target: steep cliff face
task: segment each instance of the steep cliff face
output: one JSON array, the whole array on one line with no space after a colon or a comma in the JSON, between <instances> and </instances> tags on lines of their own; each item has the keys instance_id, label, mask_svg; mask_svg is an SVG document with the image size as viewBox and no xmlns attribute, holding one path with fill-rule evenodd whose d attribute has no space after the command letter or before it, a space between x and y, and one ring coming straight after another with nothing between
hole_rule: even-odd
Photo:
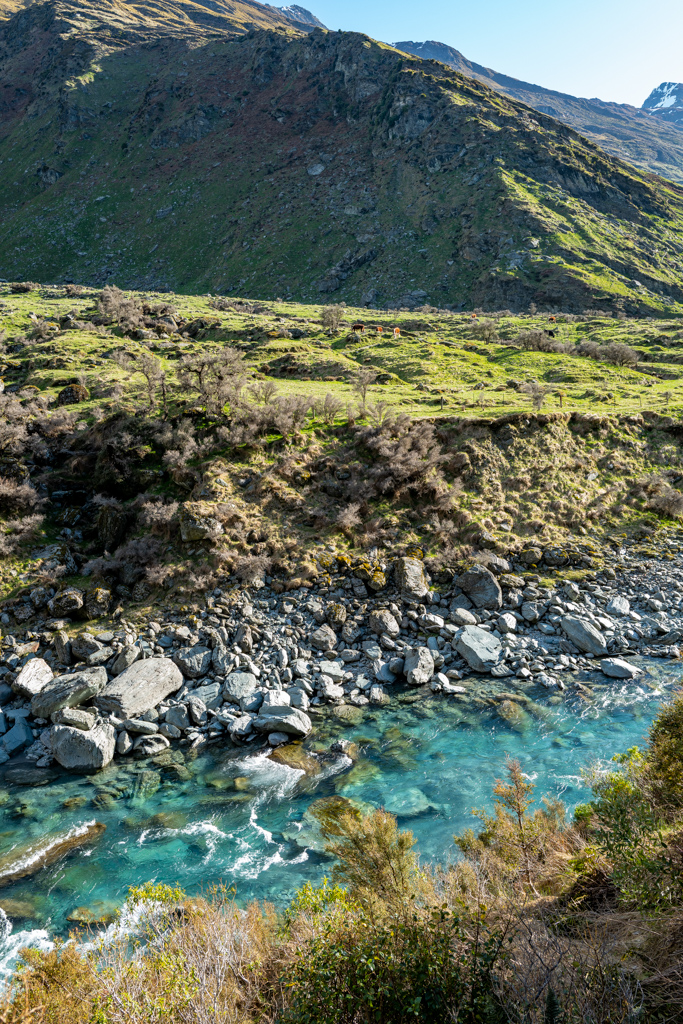
<instances>
[{"instance_id":1,"label":"steep cliff face","mask_svg":"<svg viewBox=\"0 0 683 1024\"><path fill-rule=\"evenodd\" d=\"M269 31L218 30L190 21L180 29L157 28L130 9L102 2L84 19L77 4L53 1L22 10L0 26L0 82L4 84L0 125L0 274L7 278L72 279L140 286L341 300L376 304L523 307L659 309L682 300L683 192L670 184L640 175L564 126L432 61L419 60L355 33L299 32L289 23Z\"/></svg>"},{"instance_id":2,"label":"steep cliff face","mask_svg":"<svg viewBox=\"0 0 683 1024\"><path fill-rule=\"evenodd\" d=\"M643 170L650 171L683 185L683 137L675 111L663 106L655 107L659 100L669 102L670 96L661 93L670 83L666 83L653 93L640 110L630 105L572 96L526 82L498 72L469 60L455 48L438 41L402 41L394 44L398 49L425 59L438 60L506 95L566 123L618 158L628 161ZM673 87L683 90L683 86Z\"/></svg>"}]
</instances>

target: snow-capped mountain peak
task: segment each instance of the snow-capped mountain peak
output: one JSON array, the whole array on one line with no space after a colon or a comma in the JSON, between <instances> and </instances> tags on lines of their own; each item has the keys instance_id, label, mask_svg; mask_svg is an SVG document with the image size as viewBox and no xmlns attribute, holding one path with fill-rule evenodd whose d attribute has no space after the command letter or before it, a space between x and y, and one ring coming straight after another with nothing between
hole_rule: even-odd
<instances>
[{"instance_id":1,"label":"snow-capped mountain peak","mask_svg":"<svg viewBox=\"0 0 683 1024\"><path fill-rule=\"evenodd\" d=\"M683 83L665 82L654 89L645 101L642 109L658 117L675 123L683 127Z\"/></svg>"}]
</instances>

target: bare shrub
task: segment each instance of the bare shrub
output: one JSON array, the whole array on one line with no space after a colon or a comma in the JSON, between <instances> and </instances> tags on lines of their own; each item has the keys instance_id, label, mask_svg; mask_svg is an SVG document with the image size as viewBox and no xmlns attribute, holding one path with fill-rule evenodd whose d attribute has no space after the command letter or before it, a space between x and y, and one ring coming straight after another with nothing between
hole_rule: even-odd
<instances>
[{"instance_id":1,"label":"bare shrub","mask_svg":"<svg viewBox=\"0 0 683 1024\"><path fill-rule=\"evenodd\" d=\"M64 286L64 292L66 297L78 297L82 295L85 290L83 286L79 284L69 283Z\"/></svg>"},{"instance_id":2,"label":"bare shrub","mask_svg":"<svg viewBox=\"0 0 683 1024\"><path fill-rule=\"evenodd\" d=\"M331 426L344 407L344 402L328 391L321 403L316 404L315 410L316 414L320 416L325 424Z\"/></svg>"},{"instance_id":3,"label":"bare shrub","mask_svg":"<svg viewBox=\"0 0 683 1024\"><path fill-rule=\"evenodd\" d=\"M640 353L628 345L621 343L611 343L603 348L603 359L618 366L632 366L636 365L640 357Z\"/></svg>"},{"instance_id":4,"label":"bare shrub","mask_svg":"<svg viewBox=\"0 0 683 1024\"><path fill-rule=\"evenodd\" d=\"M520 392L528 396L534 411L540 411L547 397L553 390L551 387L546 387L534 382L530 382L522 385L519 389Z\"/></svg>"},{"instance_id":5,"label":"bare shrub","mask_svg":"<svg viewBox=\"0 0 683 1024\"><path fill-rule=\"evenodd\" d=\"M0 532L0 557L7 557L16 554L21 544L35 540L38 536L44 520L44 516L37 514L25 515L18 519L9 520L2 524L2 532Z\"/></svg>"},{"instance_id":6,"label":"bare shrub","mask_svg":"<svg viewBox=\"0 0 683 1024\"><path fill-rule=\"evenodd\" d=\"M336 518L336 524L343 532L348 534L361 525L362 521L359 511L361 507L361 503L357 502L352 502L340 511Z\"/></svg>"},{"instance_id":7,"label":"bare shrub","mask_svg":"<svg viewBox=\"0 0 683 1024\"><path fill-rule=\"evenodd\" d=\"M648 503L648 507L654 511L671 518L681 518L683 515L683 493L669 486L664 486L658 493L651 497Z\"/></svg>"},{"instance_id":8,"label":"bare shrub","mask_svg":"<svg viewBox=\"0 0 683 1024\"><path fill-rule=\"evenodd\" d=\"M246 555L236 559L235 563L234 570L244 585L254 584L258 580L262 580L272 565L272 559L265 555Z\"/></svg>"},{"instance_id":9,"label":"bare shrub","mask_svg":"<svg viewBox=\"0 0 683 1024\"><path fill-rule=\"evenodd\" d=\"M169 540L178 527L178 502L171 502L166 504L161 500L156 501L148 501L141 505L138 515L138 522L141 528L148 531L153 535Z\"/></svg>"},{"instance_id":10,"label":"bare shrub","mask_svg":"<svg viewBox=\"0 0 683 1024\"><path fill-rule=\"evenodd\" d=\"M13 513L24 512L34 508L39 504L40 498L34 487L29 482L21 483L7 478L0 478L0 511L7 513Z\"/></svg>"},{"instance_id":11,"label":"bare shrub","mask_svg":"<svg viewBox=\"0 0 683 1024\"><path fill-rule=\"evenodd\" d=\"M355 434L369 449L376 459L367 472L367 478L361 487L361 496L366 497L385 495L399 496L405 493L420 495L439 493L445 485L440 467L444 460L433 424L423 420L413 423L407 415L403 414L395 418L385 418L381 424L358 429Z\"/></svg>"},{"instance_id":12,"label":"bare shrub","mask_svg":"<svg viewBox=\"0 0 683 1024\"><path fill-rule=\"evenodd\" d=\"M98 302L99 311L104 315L116 320L120 325L129 329L136 328L142 325L142 315L140 305L136 299L126 296L124 292L114 285L106 285L101 293Z\"/></svg>"},{"instance_id":13,"label":"bare shrub","mask_svg":"<svg viewBox=\"0 0 683 1024\"><path fill-rule=\"evenodd\" d=\"M369 368L360 368L355 377L352 384L353 391L359 396L363 410L365 410L368 390L370 386L374 383L377 377L377 371Z\"/></svg>"},{"instance_id":14,"label":"bare shrub","mask_svg":"<svg viewBox=\"0 0 683 1024\"><path fill-rule=\"evenodd\" d=\"M32 282L26 281L24 282L15 282L10 284L10 292L16 294L26 293L39 290L39 284Z\"/></svg>"},{"instance_id":15,"label":"bare shrub","mask_svg":"<svg viewBox=\"0 0 683 1024\"><path fill-rule=\"evenodd\" d=\"M272 381L257 381L248 389L256 401L264 405L270 404L276 396L278 392L277 385Z\"/></svg>"},{"instance_id":16,"label":"bare shrub","mask_svg":"<svg viewBox=\"0 0 683 1024\"><path fill-rule=\"evenodd\" d=\"M324 306L321 312L321 324L325 330L333 333L337 333L342 321L344 313L344 308L338 304Z\"/></svg>"},{"instance_id":17,"label":"bare shrub","mask_svg":"<svg viewBox=\"0 0 683 1024\"><path fill-rule=\"evenodd\" d=\"M242 392L247 383L248 371L243 360L243 354L234 348L225 347L217 353L207 352L183 357L178 368L178 379L181 385L190 391L195 392L209 415L223 417L226 411L226 405L232 411L242 403Z\"/></svg>"}]
</instances>

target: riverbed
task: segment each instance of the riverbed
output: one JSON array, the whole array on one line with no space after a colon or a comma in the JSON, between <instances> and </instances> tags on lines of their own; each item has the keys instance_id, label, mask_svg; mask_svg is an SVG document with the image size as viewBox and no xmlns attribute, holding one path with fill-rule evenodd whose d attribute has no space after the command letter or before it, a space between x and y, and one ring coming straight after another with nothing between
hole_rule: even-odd
<instances>
[{"instance_id":1,"label":"riverbed","mask_svg":"<svg viewBox=\"0 0 683 1024\"><path fill-rule=\"evenodd\" d=\"M205 891L219 881L235 887L238 900L265 899L283 908L304 881L319 881L331 865L329 859L317 850L305 813L314 801L336 795L357 801L360 807L385 807L414 832L422 859L445 862L456 857L452 835L476 824L472 808L491 808L493 782L503 774L507 755L517 759L536 786L536 796L560 797L570 811L590 795L581 773L595 763L605 765L614 754L644 742L659 705L683 674L677 662L638 658L643 674L633 681L608 680L599 673L575 676L587 690L561 695L530 684L520 696L521 713L506 721L499 712L505 680L472 679L467 694L455 697L396 689L388 706L364 708L361 721L351 728L328 711L315 719L314 731L300 752L303 769L270 760L264 750L215 745L194 757L166 758L165 763L118 761L91 777L51 771L35 777L32 784L0 781L0 861L8 863L30 843L97 821L107 827L92 843L75 849L44 869L0 887L0 903L7 915L0 947L0 970L6 977L22 944L42 945L84 922L103 928L125 900L129 886L149 881L177 883L190 894ZM339 738L353 741L352 756L329 750Z\"/></svg>"}]
</instances>

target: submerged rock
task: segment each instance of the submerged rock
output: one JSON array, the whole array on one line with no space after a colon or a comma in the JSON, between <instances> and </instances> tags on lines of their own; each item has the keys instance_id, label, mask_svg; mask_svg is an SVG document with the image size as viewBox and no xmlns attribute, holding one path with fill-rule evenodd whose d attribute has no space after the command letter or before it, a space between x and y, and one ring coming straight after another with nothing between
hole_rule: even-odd
<instances>
[{"instance_id":1,"label":"submerged rock","mask_svg":"<svg viewBox=\"0 0 683 1024\"><path fill-rule=\"evenodd\" d=\"M16 848L0 859L0 886L6 885L17 880L34 874L53 863L70 851L93 841L104 833L106 825L93 821L88 823L75 826L68 831L48 836L34 842Z\"/></svg>"}]
</instances>

